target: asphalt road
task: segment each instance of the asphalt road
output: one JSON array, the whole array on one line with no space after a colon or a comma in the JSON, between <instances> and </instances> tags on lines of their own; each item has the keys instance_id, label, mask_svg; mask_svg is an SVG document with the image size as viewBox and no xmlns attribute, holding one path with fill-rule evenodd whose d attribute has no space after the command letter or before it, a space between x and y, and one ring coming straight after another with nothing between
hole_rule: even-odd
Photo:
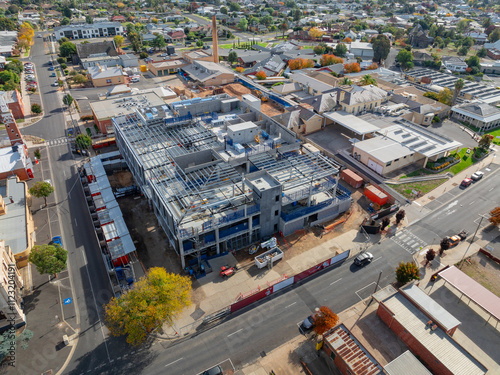
<instances>
[{"instance_id":1,"label":"asphalt road","mask_svg":"<svg viewBox=\"0 0 500 375\"><path fill-rule=\"evenodd\" d=\"M106 330L102 323L102 305L107 302L111 295L109 284L76 175L75 166L82 160L74 160L67 144L50 147L49 155L51 162L64 244L69 252L69 267L72 278L80 326L80 334L74 355L64 373L71 374L114 374L118 373L171 374L194 374L229 358L237 369L250 362L298 334L297 324L320 305L328 305L336 311L340 311L369 296L375 289L377 279L381 271L380 288L394 281L394 269L401 260L411 260L411 249L408 244L396 240L397 235L371 247L375 261L361 270L347 262L334 269L326 271L307 282L280 293L265 301L245 309L221 324L175 343L164 341L153 341L138 348L128 347L122 339L108 338ZM404 230L415 237L415 241L428 244L436 242L442 237L464 229L472 233L477 225L475 221L479 214L483 214L499 203L492 191L500 182L498 170L487 174L483 180L462 191L451 194L451 201L418 222ZM64 136L65 120L56 91L50 85L51 79L43 70L48 58L38 38L32 52L37 69L39 84L47 116L37 124L23 129L23 133L42 136L46 139L56 139Z\"/></svg>"}]
</instances>

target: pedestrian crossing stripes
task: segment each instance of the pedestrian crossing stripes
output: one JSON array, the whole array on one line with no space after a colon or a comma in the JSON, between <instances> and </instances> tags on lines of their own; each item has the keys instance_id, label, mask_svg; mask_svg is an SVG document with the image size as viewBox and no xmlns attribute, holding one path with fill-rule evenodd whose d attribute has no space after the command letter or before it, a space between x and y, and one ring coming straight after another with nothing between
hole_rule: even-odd
<instances>
[{"instance_id":1,"label":"pedestrian crossing stripes","mask_svg":"<svg viewBox=\"0 0 500 375\"><path fill-rule=\"evenodd\" d=\"M418 251L428 245L422 240L406 229L403 229L398 231L395 235L391 237L391 240L400 246L404 249L411 254L415 254Z\"/></svg>"},{"instance_id":2,"label":"pedestrian crossing stripes","mask_svg":"<svg viewBox=\"0 0 500 375\"><path fill-rule=\"evenodd\" d=\"M67 144L69 141L69 139L65 137L60 137L62 138L59 138L51 140L46 140L48 147L52 147Z\"/></svg>"}]
</instances>

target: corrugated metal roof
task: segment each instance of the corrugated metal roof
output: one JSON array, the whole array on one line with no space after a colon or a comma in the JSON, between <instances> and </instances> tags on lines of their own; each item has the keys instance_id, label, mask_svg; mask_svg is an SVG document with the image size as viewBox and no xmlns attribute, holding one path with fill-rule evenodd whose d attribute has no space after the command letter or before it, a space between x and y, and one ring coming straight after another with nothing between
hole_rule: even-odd
<instances>
[{"instance_id":1,"label":"corrugated metal roof","mask_svg":"<svg viewBox=\"0 0 500 375\"><path fill-rule=\"evenodd\" d=\"M500 320L500 298L495 295L490 291L473 279L454 266L440 272L439 275L440 276L454 287L471 299L478 305L498 320Z\"/></svg>"},{"instance_id":2,"label":"corrugated metal roof","mask_svg":"<svg viewBox=\"0 0 500 375\"><path fill-rule=\"evenodd\" d=\"M408 350L395 359L384 367L384 369L388 375L432 375L420 361Z\"/></svg>"},{"instance_id":3,"label":"corrugated metal roof","mask_svg":"<svg viewBox=\"0 0 500 375\"><path fill-rule=\"evenodd\" d=\"M325 337L325 339L334 350L343 360L350 369L357 375L371 375L382 374L382 368L378 363L356 339L342 323L337 328Z\"/></svg>"},{"instance_id":4,"label":"corrugated metal roof","mask_svg":"<svg viewBox=\"0 0 500 375\"><path fill-rule=\"evenodd\" d=\"M485 374L486 370L479 362L440 328L433 330L427 325L429 318L423 313L401 294L397 293L382 303L394 314L393 318L402 325L407 332L430 352L454 375L481 375Z\"/></svg>"},{"instance_id":5,"label":"corrugated metal roof","mask_svg":"<svg viewBox=\"0 0 500 375\"><path fill-rule=\"evenodd\" d=\"M456 327L462 323L417 286L414 284L410 284L400 289L400 291L410 300L416 305L420 307L424 313L436 323L448 331Z\"/></svg>"}]
</instances>

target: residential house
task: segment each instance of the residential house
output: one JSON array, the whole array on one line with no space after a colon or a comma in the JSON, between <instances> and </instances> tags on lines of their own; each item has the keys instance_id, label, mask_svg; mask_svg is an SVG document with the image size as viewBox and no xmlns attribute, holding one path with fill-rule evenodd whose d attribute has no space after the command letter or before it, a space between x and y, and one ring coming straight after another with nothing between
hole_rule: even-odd
<instances>
[{"instance_id":1,"label":"residential house","mask_svg":"<svg viewBox=\"0 0 500 375\"><path fill-rule=\"evenodd\" d=\"M218 86L234 82L236 76L234 71L222 65L209 61L195 60L193 63L186 66L181 69L184 75L197 84L203 86Z\"/></svg>"},{"instance_id":2,"label":"residential house","mask_svg":"<svg viewBox=\"0 0 500 375\"><path fill-rule=\"evenodd\" d=\"M5 68L6 63L7 65L7 61L5 57L6 56L1 56L0 54L0 71L3 71Z\"/></svg>"},{"instance_id":3,"label":"residential house","mask_svg":"<svg viewBox=\"0 0 500 375\"><path fill-rule=\"evenodd\" d=\"M491 48L487 50L487 56L494 60L500 60L500 49L495 48Z\"/></svg>"},{"instance_id":4,"label":"residential house","mask_svg":"<svg viewBox=\"0 0 500 375\"><path fill-rule=\"evenodd\" d=\"M114 41L101 41L103 42L86 43L82 44L80 43L76 44L76 50L77 60L76 62L83 65L83 60L90 58L97 55L100 56L116 57L118 59L119 55ZM84 66L85 70L88 67Z\"/></svg>"},{"instance_id":5,"label":"residential house","mask_svg":"<svg viewBox=\"0 0 500 375\"><path fill-rule=\"evenodd\" d=\"M16 49L17 39L18 34L17 31L0 31L0 55L8 57L11 56Z\"/></svg>"},{"instance_id":6,"label":"residential house","mask_svg":"<svg viewBox=\"0 0 500 375\"><path fill-rule=\"evenodd\" d=\"M479 44L480 45L485 43L488 39L488 35L482 32L472 31L464 34L465 37L470 37L474 39L475 40L475 44Z\"/></svg>"},{"instance_id":7,"label":"residential house","mask_svg":"<svg viewBox=\"0 0 500 375\"><path fill-rule=\"evenodd\" d=\"M101 23L87 24L72 25L62 26L54 28L54 34L57 41L63 37L70 39L80 39L104 37L111 37L117 35L124 35L124 28L120 23L116 22L105 22Z\"/></svg>"},{"instance_id":8,"label":"residential house","mask_svg":"<svg viewBox=\"0 0 500 375\"><path fill-rule=\"evenodd\" d=\"M425 61L433 61L433 57L428 53L419 51L413 51L413 60L415 65L419 66L423 66Z\"/></svg>"},{"instance_id":9,"label":"residential house","mask_svg":"<svg viewBox=\"0 0 500 375\"><path fill-rule=\"evenodd\" d=\"M184 43L186 36L184 32L184 30L180 30L176 29L176 30L168 32L165 36L164 34L165 39L167 42L168 43Z\"/></svg>"},{"instance_id":10,"label":"residential house","mask_svg":"<svg viewBox=\"0 0 500 375\"><path fill-rule=\"evenodd\" d=\"M468 66L463 59L458 57L452 56L443 56L442 59L443 66L444 66L448 69L453 72L465 72Z\"/></svg>"},{"instance_id":11,"label":"residential house","mask_svg":"<svg viewBox=\"0 0 500 375\"><path fill-rule=\"evenodd\" d=\"M358 114L365 111L371 111L388 101L389 97L388 92L374 85L360 86L354 85L352 86L344 86L334 89L337 91L338 103L343 111L357 115Z\"/></svg>"},{"instance_id":12,"label":"residential house","mask_svg":"<svg viewBox=\"0 0 500 375\"><path fill-rule=\"evenodd\" d=\"M303 88L301 84L297 82L294 82L290 83L285 83L275 86L271 86L271 91L275 92L284 96L291 94L295 92L299 92L303 90Z\"/></svg>"},{"instance_id":13,"label":"residential house","mask_svg":"<svg viewBox=\"0 0 500 375\"><path fill-rule=\"evenodd\" d=\"M113 22L126 22L126 17L122 15L115 15L111 17L110 21Z\"/></svg>"},{"instance_id":14,"label":"residential house","mask_svg":"<svg viewBox=\"0 0 500 375\"><path fill-rule=\"evenodd\" d=\"M282 71L286 68L286 63L282 59L282 57L278 55L274 55L269 57L266 59L255 64L252 68L248 69L244 72L244 75L254 75L260 71L264 71L267 77L275 77L280 75Z\"/></svg>"},{"instance_id":15,"label":"residential house","mask_svg":"<svg viewBox=\"0 0 500 375\"><path fill-rule=\"evenodd\" d=\"M374 55L373 49L373 45L371 43L359 42L353 42L348 45L350 49L350 53L354 54L355 57L360 57L364 59L373 59Z\"/></svg>"},{"instance_id":16,"label":"residential house","mask_svg":"<svg viewBox=\"0 0 500 375\"><path fill-rule=\"evenodd\" d=\"M477 128L481 131L486 131L500 127L500 108L486 103L476 102L468 103L452 107L451 112L451 117L464 122Z\"/></svg>"},{"instance_id":17,"label":"residential house","mask_svg":"<svg viewBox=\"0 0 500 375\"><path fill-rule=\"evenodd\" d=\"M329 112L334 110L337 106L337 96L338 92L329 92L307 98L301 100L300 105L307 106L307 108L312 109L315 113L322 114L325 112Z\"/></svg>"},{"instance_id":18,"label":"residential house","mask_svg":"<svg viewBox=\"0 0 500 375\"><path fill-rule=\"evenodd\" d=\"M434 39L433 37L429 37L427 31L424 31L421 25L417 24L410 32L408 35L409 42L413 48L427 48L432 42L433 44Z\"/></svg>"},{"instance_id":19,"label":"residential house","mask_svg":"<svg viewBox=\"0 0 500 375\"><path fill-rule=\"evenodd\" d=\"M92 83L94 87L102 87L122 84L127 83L127 79L124 73L122 68L118 66L109 66L111 67L103 66L88 67L88 80Z\"/></svg>"},{"instance_id":20,"label":"residential house","mask_svg":"<svg viewBox=\"0 0 500 375\"><path fill-rule=\"evenodd\" d=\"M307 94L312 95L317 95L332 89L332 86L321 81L311 77L306 74L306 72L299 71L295 71L290 73L290 77L293 82L301 84L303 89Z\"/></svg>"},{"instance_id":21,"label":"residential house","mask_svg":"<svg viewBox=\"0 0 500 375\"><path fill-rule=\"evenodd\" d=\"M349 38L353 41L357 41L355 40L358 39L358 34L355 32L351 30L347 31L349 32L344 33L344 38Z\"/></svg>"}]
</instances>

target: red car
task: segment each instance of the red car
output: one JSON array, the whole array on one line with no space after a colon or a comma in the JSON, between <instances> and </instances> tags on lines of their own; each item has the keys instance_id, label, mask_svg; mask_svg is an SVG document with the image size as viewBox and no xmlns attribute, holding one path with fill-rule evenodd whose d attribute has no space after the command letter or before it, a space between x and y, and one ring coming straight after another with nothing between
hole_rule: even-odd
<instances>
[{"instance_id":1,"label":"red car","mask_svg":"<svg viewBox=\"0 0 500 375\"><path fill-rule=\"evenodd\" d=\"M472 184L473 180L470 178L466 178L461 182L460 186L465 188Z\"/></svg>"}]
</instances>

